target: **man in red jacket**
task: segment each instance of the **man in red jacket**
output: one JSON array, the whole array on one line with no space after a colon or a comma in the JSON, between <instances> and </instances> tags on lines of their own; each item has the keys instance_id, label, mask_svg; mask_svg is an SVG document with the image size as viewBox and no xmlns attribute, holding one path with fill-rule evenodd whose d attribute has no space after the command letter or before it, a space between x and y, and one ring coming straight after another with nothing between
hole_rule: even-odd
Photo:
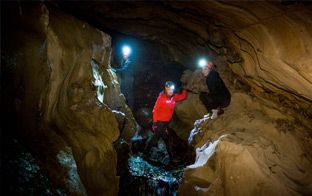
<instances>
[{"instance_id":1,"label":"man in red jacket","mask_svg":"<svg viewBox=\"0 0 312 196\"><path fill-rule=\"evenodd\" d=\"M147 142L144 150L145 154L149 152L152 146L156 145L157 144L159 139L162 138L166 145L167 151L170 157L170 160L172 160L172 155L170 142L167 131L167 127L171 119L174 112L175 104L177 102L182 101L187 98L187 94L186 90L182 90L182 94L175 94L174 91L174 83L170 81L166 81L165 87L164 91L160 93L155 104L153 111L153 129L154 133L153 135Z\"/></svg>"}]
</instances>

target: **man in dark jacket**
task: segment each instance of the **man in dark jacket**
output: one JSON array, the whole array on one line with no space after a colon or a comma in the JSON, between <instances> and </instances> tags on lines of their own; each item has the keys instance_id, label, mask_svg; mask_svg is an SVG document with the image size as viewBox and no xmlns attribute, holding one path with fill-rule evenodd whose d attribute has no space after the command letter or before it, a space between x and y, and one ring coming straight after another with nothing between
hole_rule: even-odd
<instances>
[{"instance_id":1,"label":"man in dark jacket","mask_svg":"<svg viewBox=\"0 0 312 196\"><path fill-rule=\"evenodd\" d=\"M123 57L121 61L121 65L118 67L116 67L112 68L113 71L118 74L120 78L121 92L125 95L127 103L129 107L133 108L134 103L133 88L134 78L134 74L133 67L131 67L131 64L132 62L129 57L130 53L130 48L123 48Z\"/></svg>"},{"instance_id":2,"label":"man in dark jacket","mask_svg":"<svg viewBox=\"0 0 312 196\"><path fill-rule=\"evenodd\" d=\"M200 92L200 99L205 106L208 111L211 115L212 120L213 119L217 118L218 114L224 113L222 112L224 111L220 108L224 108L227 107L230 103L231 99L231 95L229 91L225 85L219 74L215 69L214 65L212 62L208 62L207 65L203 66L202 71L203 74L206 78L206 83L208 87L209 91L208 93L204 92Z\"/></svg>"}]
</instances>

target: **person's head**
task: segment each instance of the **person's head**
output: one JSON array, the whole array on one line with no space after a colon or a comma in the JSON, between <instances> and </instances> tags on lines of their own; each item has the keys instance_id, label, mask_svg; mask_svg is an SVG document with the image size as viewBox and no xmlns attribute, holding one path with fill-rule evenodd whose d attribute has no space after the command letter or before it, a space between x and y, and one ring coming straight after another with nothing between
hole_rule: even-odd
<instances>
[{"instance_id":1,"label":"person's head","mask_svg":"<svg viewBox=\"0 0 312 196\"><path fill-rule=\"evenodd\" d=\"M202 67L202 72L204 76L207 76L212 69L214 69L214 65L213 62L209 61L206 65Z\"/></svg>"},{"instance_id":2,"label":"person's head","mask_svg":"<svg viewBox=\"0 0 312 196\"><path fill-rule=\"evenodd\" d=\"M214 63L211 61L209 61L207 65L210 70L214 69L215 67Z\"/></svg>"},{"instance_id":3,"label":"person's head","mask_svg":"<svg viewBox=\"0 0 312 196\"><path fill-rule=\"evenodd\" d=\"M124 61L125 59L126 61L129 57L131 53L131 47L127 45L125 45L124 47L123 45L122 52Z\"/></svg>"},{"instance_id":4,"label":"person's head","mask_svg":"<svg viewBox=\"0 0 312 196\"><path fill-rule=\"evenodd\" d=\"M165 94L170 97L171 96L174 94L175 85L174 84L172 81L167 81L165 84L165 88L164 91L165 89Z\"/></svg>"},{"instance_id":5,"label":"person's head","mask_svg":"<svg viewBox=\"0 0 312 196\"><path fill-rule=\"evenodd\" d=\"M126 60L129 58L129 54L123 54L123 59Z\"/></svg>"}]
</instances>

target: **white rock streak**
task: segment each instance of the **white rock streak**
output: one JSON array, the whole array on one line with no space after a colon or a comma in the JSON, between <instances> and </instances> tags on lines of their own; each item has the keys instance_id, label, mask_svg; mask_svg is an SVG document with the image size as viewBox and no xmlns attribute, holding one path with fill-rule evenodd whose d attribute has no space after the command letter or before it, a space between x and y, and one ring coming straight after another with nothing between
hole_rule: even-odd
<instances>
[{"instance_id":1,"label":"white rock streak","mask_svg":"<svg viewBox=\"0 0 312 196\"><path fill-rule=\"evenodd\" d=\"M91 61L93 77L94 81L92 82L95 87L96 85L97 91L97 99L102 103L104 103L104 92L105 88L108 88L104 83L101 76L99 72L99 68L98 65L95 60L93 60Z\"/></svg>"},{"instance_id":2,"label":"white rock streak","mask_svg":"<svg viewBox=\"0 0 312 196\"><path fill-rule=\"evenodd\" d=\"M226 135L221 135L217 140L212 142L206 143L200 148L197 148L196 151L196 159L195 163L186 167L188 169L192 169L196 168L201 167L205 164L206 164L210 157L212 156L215 151L215 149L218 144L222 138L228 136Z\"/></svg>"}]
</instances>

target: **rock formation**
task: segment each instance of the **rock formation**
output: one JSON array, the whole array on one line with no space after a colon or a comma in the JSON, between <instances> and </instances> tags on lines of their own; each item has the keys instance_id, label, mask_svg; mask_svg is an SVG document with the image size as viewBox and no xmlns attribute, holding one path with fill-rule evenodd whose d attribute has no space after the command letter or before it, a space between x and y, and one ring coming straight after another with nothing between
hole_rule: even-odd
<instances>
[{"instance_id":1,"label":"rock formation","mask_svg":"<svg viewBox=\"0 0 312 196\"><path fill-rule=\"evenodd\" d=\"M232 99L230 106L225 109L225 113L215 121L203 116L207 112L199 99L198 89L203 83L198 71L191 73L187 71L181 79L186 85L190 91L187 100L177 105L174 119L171 125L181 137L189 141L194 146L197 155L193 165L186 167L182 184L179 189L179 195L286 195L309 195L312 191L312 166L310 150L312 146L310 137L312 126L310 119L301 118L296 111L275 101L257 97L245 87L233 85L230 75L224 74L227 68L221 67L220 72L227 85L231 89Z\"/></svg>"},{"instance_id":2,"label":"rock formation","mask_svg":"<svg viewBox=\"0 0 312 196\"><path fill-rule=\"evenodd\" d=\"M4 112L16 115L15 122L7 116L8 122L4 130L5 135L10 135L9 130L14 128L14 123L16 123L17 140L26 146L38 158L41 165L47 169L48 176L53 183L65 190L65 193L72 195L116 195L118 191L118 178L116 174L117 157L112 143L117 140L120 134L114 110L124 113L124 122L121 136L128 140L134 133L135 123L131 112L125 104L125 100L120 91L116 76L110 69L111 41L110 36L71 16L65 14L52 7L48 7L42 3L8 3L7 9L4 14L6 21L3 34L4 38L2 58L4 76L2 89ZM66 162L71 156L74 162ZM77 177L76 181L72 180L73 175Z\"/></svg>"},{"instance_id":3,"label":"rock formation","mask_svg":"<svg viewBox=\"0 0 312 196\"><path fill-rule=\"evenodd\" d=\"M111 3L102 4L97 2L81 4L60 3L61 7L86 20L101 27L119 31L151 40L157 41L167 48L171 58L191 68L196 66L196 58L202 55L207 55L218 64L226 64L246 83L251 86L251 90L261 97L266 93L275 94L274 99L297 110L306 116L312 116L311 111L312 92L311 81L312 76L311 63L312 48L311 43L311 25L312 13L311 4L297 3L286 5L276 2L247 2L210 1L208 2L164 2L160 3L154 2L129 3L125 4Z\"/></svg>"},{"instance_id":4,"label":"rock formation","mask_svg":"<svg viewBox=\"0 0 312 196\"><path fill-rule=\"evenodd\" d=\"M216 120L206 119L199 120L193 130L193 144L197 150L197 156L193 166L191 165L185 169L183 181L179 189L180 195L307 195L311 194L312 190L311 184L312 180L312 164L310 150L312 146L311 139L309 133L312 127L307 127L292 117L290 111L280 111L279 106L275 102L263 101L243 93L237 91L233 93L231 105L226 109L225 113Z\"/></svg>"},{"instance_id":5,"label":"rock formation","mask_svg":"<svg viewBox=\"0 0 312 196\"><path fill-rule=\"evenodd\" d=\"M5 114L3 135L14 143L22 144L28 158L35 168L40 167L40 172L45 173L53 185L69 195L117 195L119 180L116 173L117 155L112 144L120 138L129 141L134 132L136 124L131 111L125 104L125 98L120 92L116 76L110 69L111 39L104 31L116 31L158 43L167 54L166 58L190 69L195 69L198 56L209 56L215 63L219 72L232 94L232 103L217 120L203 118L206 111L198 97L198 91L206 90L199 72L186 71L181 81L190 92L187 100L177 105L174 119L170 125L180 137L191 142L198 155L193 164L187 167L179 191L179 195L312 195L312 142L311 137L312 123L312 57L312 4L295 2L286 5L282 2L242 2L220 1L198 2L104 2L70 2L50 1L45 3L6 3L3 12L1 67L2 77L1 89L2 109ZM127 145L122 141L121 149L128 153ZM153 99L149 92L149 100Z\"/></svg>"}]
</instances>

